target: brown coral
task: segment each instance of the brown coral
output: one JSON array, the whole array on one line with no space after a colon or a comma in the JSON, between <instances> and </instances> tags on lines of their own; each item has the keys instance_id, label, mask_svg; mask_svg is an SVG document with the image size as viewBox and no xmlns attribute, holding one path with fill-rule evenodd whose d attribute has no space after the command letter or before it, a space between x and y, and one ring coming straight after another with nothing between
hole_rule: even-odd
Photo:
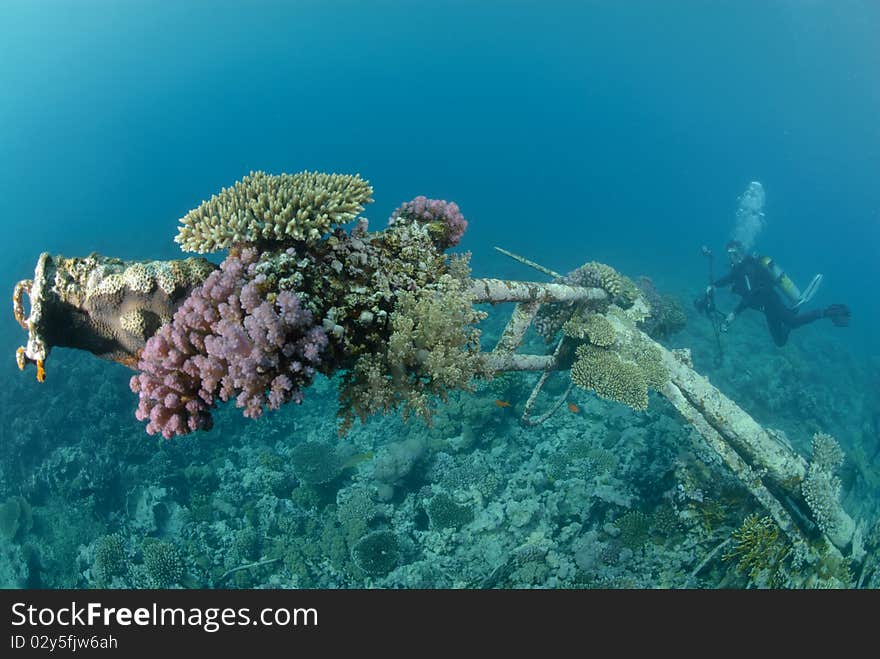
<instances>
[{"instance_id":1,"label":"brown coral","mask_svg":"<svg viewBox=\"0 0 880 659\"><path fill-rule=\"evenodd\" d=\"M457 389L472 390L474 378L488 375L485 358L479 351L479 331L474 325L484 318L485 314L474 309L462 281L446 273L433 284L416 291L402 291L398 293L394 310L390 317L390 333L385 351L360 357L353 369L344 376L340 392L341 433L348 429L356 415L363 420L370 414L380 411L386 412L403 405L404 419L414 414L429 422L431 417L430 398L434 396L446 401L449 392Z\"/></svg>"}]
</instances>

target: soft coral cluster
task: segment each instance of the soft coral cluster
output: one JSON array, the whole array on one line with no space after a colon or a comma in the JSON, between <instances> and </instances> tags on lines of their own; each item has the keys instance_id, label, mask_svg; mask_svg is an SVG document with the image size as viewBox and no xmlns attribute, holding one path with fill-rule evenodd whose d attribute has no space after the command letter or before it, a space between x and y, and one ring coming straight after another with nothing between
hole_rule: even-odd
<instances>
[{"instance_id":1,"label":"soft coral cluster","mask_svg":"<svg viewBox=\"0 0 880 659\"><path fill-rule=\"evenodd\" d=\"M429 199L424 196L417 196L412 200L403 204L395 210L389 220L389 224L393 224L401 218L426 224L440 249L444 249L458 245L467 227L468 223L455 202L448 202L444 200Z\"/></svg>"},{"instance_id":2,"label":"soft coral cluster","mask_svg":"<svg viewBox=\"0 0 880 659\"><path fill-rule=\"evenodd\" d=\"M136 418L146 421L149 434L161 433L166 438L200 429L209 429L212 424L210 410L217 402L234 399L246 417L258 418L266 405L275 410L288 401L301 402L303 388L310 384L328 341L327 335L293 293L284 291L273 294L265 290L267 278L255 271L259 252L251 247L233 253L187 299L175 314L172 322L163 326L146 344L138 365L140 373L132 378L131 387L140 397Z\"/></svg>"}]
</instances>

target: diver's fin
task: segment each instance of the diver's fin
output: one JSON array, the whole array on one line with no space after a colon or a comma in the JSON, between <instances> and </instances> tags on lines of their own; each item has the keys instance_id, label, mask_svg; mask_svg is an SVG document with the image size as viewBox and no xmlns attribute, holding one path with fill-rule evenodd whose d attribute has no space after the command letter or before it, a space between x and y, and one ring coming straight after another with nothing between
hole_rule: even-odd
<instances>
[{"instance_id":1,"label":"diver's fin","mask_svg":"<svg viewBox=\"0 0 880 659\"><path fill-rule=\"evenodd\" d=\"M817 274L810 283L796 303L794 308L798 308L803 304L809 302L814 296L823 280L823 274Z\"/></svg>"}]
</instances>

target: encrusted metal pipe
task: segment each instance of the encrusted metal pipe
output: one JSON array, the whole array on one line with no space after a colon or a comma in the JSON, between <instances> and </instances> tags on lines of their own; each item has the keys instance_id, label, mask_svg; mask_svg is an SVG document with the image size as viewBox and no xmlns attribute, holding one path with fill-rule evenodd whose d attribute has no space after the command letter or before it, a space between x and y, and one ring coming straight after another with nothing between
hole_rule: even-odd
<instances>
[{"instance_id":1,"label":"encrusted metal pipe","mask_svg":"<svg viewBox=\"0 0 880 659\"><path fill-rule=\"evenodd\" d=\"M580 287L561 284L517 281L487 278L472 280L470 291L475 303L534 302L547 303L572 303L588 301L601 301L607 299L608 295L605 290L598 288Z\"/></svg>"},{"instance_id":2,"label":"encrusted metal pipe","mask_svg":"<svg viewBox=\"0 0 880 659\"><path fill-rule=\"evenodd\" d=\"M16 351L16 361L23 371L28 363L36 364L38 381L45 379L45 363L53 346L84 349L100 357L134 367L146 341L162 323L170 321L177 307L195 286L199 285L216 266L201 257L174 261L129 261L93 254L84 258L68 258L43 252L38 259L33 280L20 281L13 291L13 310L15 318L28 333L27 343ZM24 294L29 296L30 312L25 315Z\"/></svg>"}]
</instances>

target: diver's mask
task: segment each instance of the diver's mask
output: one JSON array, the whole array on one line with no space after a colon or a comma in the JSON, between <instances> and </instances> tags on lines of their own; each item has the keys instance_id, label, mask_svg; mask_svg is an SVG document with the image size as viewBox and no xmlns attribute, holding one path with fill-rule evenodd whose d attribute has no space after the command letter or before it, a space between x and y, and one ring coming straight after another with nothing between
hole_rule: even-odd
<instances>
[{"instance_id":1,"label":"diver's mask","mask_svg":"<svg viewBox=\"0 0 880 659\"><path fill-rule=\"evenodd\" d=\"M726 249L731 267L734 267L740 263L741 263L744 257L744 251L741 243L737 241L732 241L727 244Z\"/></svg>"}]
</instances>

